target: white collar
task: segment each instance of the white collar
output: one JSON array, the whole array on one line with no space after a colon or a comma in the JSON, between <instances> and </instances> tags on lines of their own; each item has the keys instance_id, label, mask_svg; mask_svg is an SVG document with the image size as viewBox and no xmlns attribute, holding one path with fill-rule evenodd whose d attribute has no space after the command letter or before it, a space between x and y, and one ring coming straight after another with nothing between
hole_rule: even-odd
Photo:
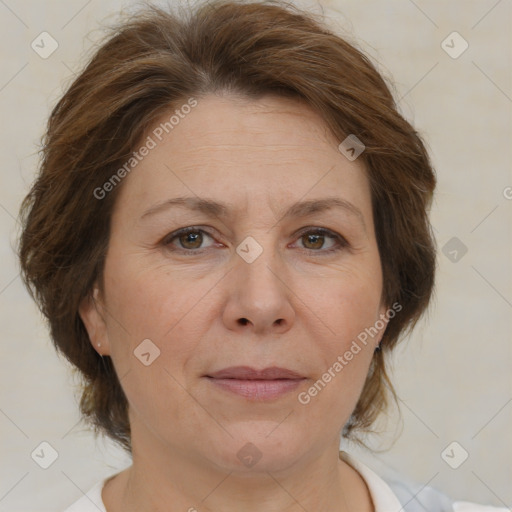
<instances>
[{"instance_id":1,"label":"white collar","mask_svg":"<svg viewBox=\"0 0 512 512\"><path fill-rule=\"evenodd\" d=\"M398 512L404 509L394 493L384 480L368 467L356 459L345 451L340 451L340 458L355 469L363 478L370 492L374 507L375 512Z\"/></svg>"}]
</instances>

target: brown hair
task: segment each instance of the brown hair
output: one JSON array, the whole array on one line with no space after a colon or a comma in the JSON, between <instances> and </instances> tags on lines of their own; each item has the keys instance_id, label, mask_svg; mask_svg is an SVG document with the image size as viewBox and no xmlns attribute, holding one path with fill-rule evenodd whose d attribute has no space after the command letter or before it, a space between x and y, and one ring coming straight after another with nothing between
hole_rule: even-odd
<instances>
[{"instance_id":1,"label":"brown hair","mask_svg":"<svg viewBox=\"0 0 512 512\"><path fill-rule=\"evenodd\" d=\"M41 151L42 157L38 177L20 209L23 226L19 250L23 280L48 321L55 347L78 369L84 380L80 405L81 414L100 432L104 432L131 453L128 404L110 357L101 357L92 346L78 312L79 303L90 295L95 282L101 285L112 209L122 183L99 201L93 191L104 185L125 162L155 120L189 98L223 91L255 99L271 93L304 101L321 115L340 142L353 133L367 146L361 156L365 164L371 187L376 234L383 272L383 301L388 306L398 302L402 308L388 323L379 349L375 352L361 396L342 435L364 445L355 433L367 430L388 405L387 390L398 399L386 372L386 360L399 338L412 330L429 303L434 288L435 244L428 217L436 180L425 146L415 129L400 115L387 85L370 60L357 48L329 30L316 16L279 1L212 1L178 15L150 5L112 31L51 112Z\"/></svg>"}]
</instances>

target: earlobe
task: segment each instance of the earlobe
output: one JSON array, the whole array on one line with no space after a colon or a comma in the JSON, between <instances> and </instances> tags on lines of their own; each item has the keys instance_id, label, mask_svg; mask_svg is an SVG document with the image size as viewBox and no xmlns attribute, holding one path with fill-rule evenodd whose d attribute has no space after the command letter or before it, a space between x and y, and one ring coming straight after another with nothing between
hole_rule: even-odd
<instances>
[{"instance_id":1,"label":"earlobe","mask_svg":"<svg viewBox=\"0 0 512 512\"><path fill-rule=\"evenodd\" d=\"M101 300L99 300L99 289L95 286L92 294L88 294L81 302L79 308L79 315L85 327L92 345L95 350L102 356L110 354L110 350L107 333L106 325L101 305Z\"/></svg>"}]
</instances>

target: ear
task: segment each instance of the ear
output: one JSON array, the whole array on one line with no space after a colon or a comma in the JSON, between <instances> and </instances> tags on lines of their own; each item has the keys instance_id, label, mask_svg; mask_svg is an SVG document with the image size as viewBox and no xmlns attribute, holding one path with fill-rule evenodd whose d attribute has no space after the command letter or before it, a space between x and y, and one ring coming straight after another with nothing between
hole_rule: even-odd
<instances>
[{"instance_id":1,"label":"ear","mask_svg":"<svg viewBox=\"0 0 512 512\"><path fill-rule=\"evenodd\" d=\"M86 329L91 343L94 349L101 355L110 355L110 347L105 319L104 309L97 285L93 286L93 292L83 299L79 306L79 315Z\"/></svg>"}]
</instances>

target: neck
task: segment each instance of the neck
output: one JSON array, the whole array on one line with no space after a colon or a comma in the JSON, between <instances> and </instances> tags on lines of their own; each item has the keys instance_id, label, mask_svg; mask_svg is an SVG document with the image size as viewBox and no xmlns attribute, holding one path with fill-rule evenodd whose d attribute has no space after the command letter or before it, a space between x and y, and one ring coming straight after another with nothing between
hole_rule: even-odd
<instances>
[{"instance_id":1,"label":"neck","mask_svg":"<svg viewBox=\"0 0 512 512\"><path fill-rule=\"evenodd\" d=\"M228 471L212 462L214 451L211 459L174 446L168 451L150 443L133 443L133 465L110 481L104 488L103 497L108 512L172 512L177 511L204 512L221 510L225 512L239 511L252 512L264 510L268 512L301 512L305 510L347 512L355 510L363 512L373 512L371 497L362 477L350 466L339 458L338 439L334 441L322 451L306 453L287 468L274 471L263 466L257 471L258 464L249 470Z\"/></svg>"}]
</instances>

